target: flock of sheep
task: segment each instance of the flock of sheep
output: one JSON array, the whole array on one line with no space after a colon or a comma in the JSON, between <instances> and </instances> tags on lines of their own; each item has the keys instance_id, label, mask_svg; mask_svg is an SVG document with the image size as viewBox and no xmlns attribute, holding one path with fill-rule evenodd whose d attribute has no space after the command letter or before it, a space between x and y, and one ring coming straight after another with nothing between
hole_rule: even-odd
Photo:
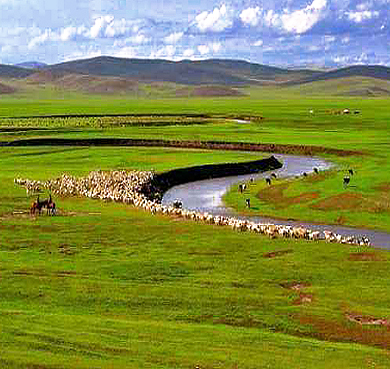
<instances>
[{"instance_id":1,"label":"flock of sheep","mask_svg":"<svg viewBox=\"0 0 390 369\"><path fill-rule=\"evenodd\" d=\"M17 178L14 183L24 186L28 192L35 191L40 188L44 188L58 195L65 196L71 195L76 196L84 196L89 198L122 202L144 209L154 214L158 213L172 215L222 226L230 226L233 230L244 231L250 231L267 235L272 238L278 237L288 237L312 240L324 239L330 242L336 242L357 245L370 245L370 241L365 237L358 239L351 236L346 237L329 231L320 232L311 230L300 226L296 227L286 225L264 224L223 216L187 210L173 205L169 206L163 205L153 198L162 198L156 193L156 189L151 184L155 176L154 172L126 171L93 171L87 177L78 178L64 174L59 178L43 182Z\"/></svg>"}]
</instances>

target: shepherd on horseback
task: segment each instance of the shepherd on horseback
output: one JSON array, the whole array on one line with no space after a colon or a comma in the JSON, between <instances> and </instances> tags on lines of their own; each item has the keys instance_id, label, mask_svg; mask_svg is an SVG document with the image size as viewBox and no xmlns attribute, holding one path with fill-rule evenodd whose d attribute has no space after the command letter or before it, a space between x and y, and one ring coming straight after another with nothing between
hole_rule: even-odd
<instances>
[{"instance_id":1,"label":"shepherd on horseback","mask_svg":"<svg viewBox=\"0 0 390 369\"><path fill-rule=\"evenodd\" d=\"M55 215L56 211L56 206L54 202L53 203L51 195L50 193L49 199L46 199L40 202L39 195L37 197L37 201L33 202L31 205L30 210L30 214L35 214L36 211L38 211L38 214L41 214L42 208L46 207L47 213L47 214L54 215Z\"/></svg>"}]
</instances>

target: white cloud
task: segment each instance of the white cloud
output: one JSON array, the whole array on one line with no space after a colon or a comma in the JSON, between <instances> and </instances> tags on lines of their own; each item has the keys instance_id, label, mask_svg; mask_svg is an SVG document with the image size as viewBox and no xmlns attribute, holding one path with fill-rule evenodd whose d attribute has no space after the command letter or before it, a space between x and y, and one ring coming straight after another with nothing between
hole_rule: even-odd
<instances>
[{"instance_id":1,"label":"white cloud","mask_svg":"<svg viewBox=\"0 0 390 369\"><path fill-rule=\"evenodd\" d=\"M203 44L198 46L197 49L199 53L203 56L212 53L217 53L221 50L222 46L223 45L219 42L213 42L215 43Z\"/></svg>"},{"instance_id":2,"label":"white cloud","mask_svg":"<svg viewBox=\"0 0 390 369\"><path fill-rule=\"evenodd\" d=\"M28 49L32 50L33 49L37 46L41 45L47 42L48 41L57 41L61 38L60 37L56 32L54 32L50 29L46 29L45 31L38 36L37 36L32 39L31 40L28 45Z\"/></svg>"},{"instance_id":3,"label":"white cloud","mask_svg":"<svg viewBox=\"0 0 390 369\"><path fill-rule=\"evenodd\" d=\"M170 44L175 44L183 37L184 33L182 32L176 32L172 33L164 38L165 43Z\"/></svg>"},{"instance_id":4,"label":"white cloud","mask_svg":"<svg viewBox=\"0 0 390 369\"><path fill-rule=\"evenodd\" d=\"M259 47L263 45L263 40L260 39L256 41L252 44L252 46Z\"/></svg>"},{"instance_id":5,"label":"white cloud","mask_svg":"<svg viewBox=\"0 0 390 369\"><path fill-rule=\"evenodd\" d=\"M260 8L257 6L258 7L244 9L240 14L240 18L243 23L247 25L254 26L255 26L259 23L261 12Z\"/></svg>"},{"instance_id":6,"label":"white cloud","mask_svg":"<svg viewBox=\"0 0 390 369\"><path fill-rule=\"evenodd\" d=\"M97 50L90 48L86 49L88 50L77 51L70 54L65 57L63 61L65 62L67 61L71 61L77 59L87 59L97 57L102 55L102 51L100 50L101 49Z\"/></svg>"},{"instance_id":7,"label":"white cloud","mask_svg":"<svg viewBox=\"0 0 390 369\"><path fill-rule=\"evenodd\" d=\"M150 42L151 39L143 34L141 33L129 38L133 43L138 44L145 44L149 42Z\"/></svg>"},{"instance_id":8,"label":"white cloud","mask_svg":"<svg viewBox=\"0 0 390 369\"><path fill-rule=\"evenodd\" d=\"M130 33L137 33L139 29L139 26L133 21L129 21L123 18L119 20L117 20L113 19L107 23L104 35L106 37L114 38L126 35Z\"/></svg>"},{"instance_id":9,"label":"white cloud","mask_svg":"<svg viewBox=\"0 0 390 369\"><path fill-rule=\"evenodd\" d=\"M124 47L114 53L113 56L124 58L133 58L137 56L137 53L134 47L129 46L125 46L127 47Z\"/></svg>"},{"instance_id":10,"label":"white cloud","mask_svg":"<svg viewBox=\"0 0 390 369\"><path fill-rule=\"evenodd\" d=\"M321 47L316 45L310 45L308 48L309 51L312 52L317 52L321 50Z\"/></svg>"},{"instance_id":11,"label":"white cloud","mask_svg":"<svg viewBox=\"0 0 390 369\"><path fill-rule=\"evenodd\" d=\"M12 52L13 48L13 47L9 45L5 45L1 47L1 52L4 53L8 53Z\"/></svg>"},{"instance_id":12,"label":"white cloud","mask_svg":"<svg viewBox=\"0 0 390 369\"><path fill-rule=\"evenodd\" d=\"M215 42L210 45L210 46L213 52L216 53L221 50L222 44L219 42Z\"/></svg>"},{"instance_id":13,"label":"white cloud","mask_svg":"<svg viewBox=\"0 0 390 369\"><path fill-rule=\"evenodd\" d=\"M114 19L114 17L110 15L105 15L107 16L103 16L96 18L94 24L91 28L89 32L89 36L94 39L105 36L106 30L106 29Z\"/></svg>"},{"instance_id":14,"label":"white cloud","mask_svg":"<svg viewBox=\"0 0 390 369\"><path fill-rule=\"evenodd\" d=\"M280 15L279 15L272 10L269 10L264 16L264 21L267 26L272 27L276 27L280 26Z\"/></svg>"},{"instance_id":15,"label":"white cloud","mask_svg":"<svg viewBox=\"0 0 390 369\"><path fill-rule=\"evenodd\" d=\"M116 39L114 42L114 47L123 47L129 45L129 44L134 45L141 45L149 43L151 39L143 34L144 33L139 33L139 34L123 39L124 38Z\"/></svg>"},{"instance_id":16,"label":"white cloud","mask_svg":"<svg viewBox=\"0 0 390 369\"><path fill-rule=\"evenodd\" d=\"M350 41L350 37L348 36L346 36L341 39L342 44L348 44Z\"/></svg>"},{"instance_id":17,"label":"white cloud","mask_svg":"<svg viewBox=\"0 0 390 369\"><path fill-rule=\"evenodd\" d=\"M210 51L210 49L208 45L199 45L197 48L199 52L201 55L205 55L209 53Z\"/></svg>"},{"instance_id":18,"label":"white cloud","mask_svg":"<svg viewBox=\"0 0 390 369\"><path fill-rule=\"evenodd\" d=\"M186 58L192 58L194 55L194 50L192 49L186 49L185 51L184 49L183 56Z\"/></svg>"},{"instance_id":19,"label":"white cloud","mask_svg":"<svg viewBox=\"0 0 390 369\"><path fill-rule=\"evenodd\" d=\"M165 59L170 59L170 60L174 59L174 58L176 51L176 47L172 45L167 45L165 46L160 48L156 51L152 51L149 57L153 59L160 59L158 58Z\"/></svg>"},{"instance_id":20,"label":"white cloud","mask_svg":"<svg viewBox=\"0 0 390 369\"><path fill-rule=\"evenodd\" d=\"M202 32L211 31L216 32L220 32L232 26L233 22L233 18L232 11L227 8L224 3L220 8L216 8L211 12L205 11L196 16L195 20L197 28Z\"/></svg>"},{"instance_id":21,"label":"white cloud","mask_svg":"<svg viewBox=\"0 0 390 369\"><path fill-rule=\"evenodd\" d=\"M88 33L88 29L83 25L79 27L71 26L69 26L61 30L60 37L61 41L66 41L73 40L78 36L87 37Z\"/></svg>"},{"instance_id":22,"label":"white cloud","mask_svg":"<svg viewBox=\"0 0 390 369\"><path fill-rule=\"evenodd\" d=\"M351 12L347 12L348 19L356 23L360 23L362 22L379 16L379 12L378 11L362 10L364 11Z\"/></svg>"},{"instance_id":23,"label":"white cloud","mask_svg":"<svg viewBox=\"0 0 390 369\"><path fill-rule=\"evenodd\" d=\"M83 32L85 36L93 39L102 38L116 38L128 35L133 33L137 33L140 28L140 20L127 20L123 18L121 19L116 19L111 15L106 15L95 18L94 23L91 28L87 31Z\"/></svg>"},{"instance_id":24,"label":"white cloud","mask_svg":"<svg viewBox=\"0 0 390 369\"><path fill-rule=\"evenodd\" d=\"M281 15L280 18L282 26L286 31L300 34L305 32L312 28L321 18L324 10L327 4L327 0L313 0L313 2L305 8L288 13L287 12Z\"/></svg>"},{"instance_id":25,"label":"white cloud","mask_svg":"<svg viewBox=\"0 0 390 369\"><path fill-rule=\"evenodd\" d=\"M350 58L347 56L337 56L332 59L334 63L344 65L348 64L350 62Z\"/></svg>"}]
</instances>

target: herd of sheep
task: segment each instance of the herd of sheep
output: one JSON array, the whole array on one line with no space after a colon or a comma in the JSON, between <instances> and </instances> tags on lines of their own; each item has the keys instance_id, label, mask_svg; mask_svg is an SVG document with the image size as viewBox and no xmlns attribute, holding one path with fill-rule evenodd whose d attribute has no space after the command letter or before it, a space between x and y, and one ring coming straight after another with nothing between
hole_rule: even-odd
<instances>
[{"instance_id":1,"label":"herd of sheep","mask_svg":"<svg viewBox=\"0 0 390 369\"><path fill-rule=\"evenodd\" d=\"M358 245L370 245L370 241L366 237L358 238L350 236L346 237L329 231L320 232L311 230L300 226L296 227L287 225L263 224L235 218L188 210L173 205L169 206L164 205L152 198L162 198L155 193L156 189L151 184L155 174L151 172L131 171L93 171L87 177L79 178L64 174L56 179L43 182L17 178L14 182L25 187L28 193L44 188L55 194L63 196L82 196L97 199L123 202L146 210L154 214L158 213L171 215L222 226L228 226L235 230L242 231L250 231L267 235L272 238L279 237L287 237L314 240L324 239L330 242Z\"/></svg>"}]
</instances>

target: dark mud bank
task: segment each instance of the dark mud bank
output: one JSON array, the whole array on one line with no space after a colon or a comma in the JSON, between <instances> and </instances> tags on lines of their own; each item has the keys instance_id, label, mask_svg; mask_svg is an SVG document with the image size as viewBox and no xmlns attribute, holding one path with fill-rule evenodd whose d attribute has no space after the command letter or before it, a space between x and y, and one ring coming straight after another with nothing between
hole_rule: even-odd
<instances>
[{"instance_id":1,"label":"dark mud bank","mask_svg":"<svg viewBox=\"0 0 390 369\"><path fill-rule=\"evenodd\" d=\"M214 141L184 141L151 139L133 139L111 138L75 139L51 138L40 138L38 139L29 139L0 142L0 146L134 146L157 147L166 147L189 148L199 149L222 150L254 151L263 152L268 152L284 154L295 154L312 156L318 154L332 154L340 156L363 155L358 151L346 150L317 146L296 145L284 144L272 144L250 143L236 142Z\"/></svg>"},{"instance_id":2,"label":"dark mud bank","mask_svg":"<svg viewBox=\"0 0 390 369\"><path fill-rule=\"evenodd\" d=\"M164 193L169 189L175 186L190 182L208 179L249 174L278 169L282 167L282 163L273 156L268 158L254 161L239 163L213 164L176 169L156 175L153 180L146 185L142 190L143 194L147 196L150 199L161 200Z\"/></svg>"}]
</instances>

